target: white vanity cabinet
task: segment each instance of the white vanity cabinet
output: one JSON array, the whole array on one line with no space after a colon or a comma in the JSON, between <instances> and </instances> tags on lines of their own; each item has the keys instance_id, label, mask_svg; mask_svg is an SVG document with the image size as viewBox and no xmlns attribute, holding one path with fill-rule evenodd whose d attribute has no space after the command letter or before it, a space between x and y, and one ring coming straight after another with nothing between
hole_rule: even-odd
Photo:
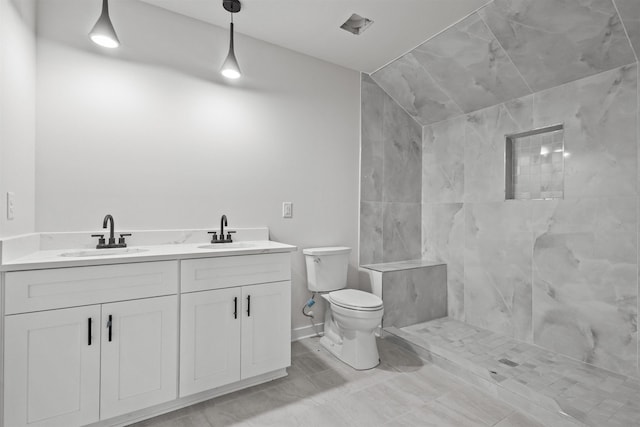
<instances>
[{"instance_id":1,"label":"white vanity cabinet","mask_svg":"<svg viewBox=\"0 0 640 427\"><path fill-rule=\"evenodd\" d=\"M100 408L100 419L106 419L176 399L177 380L178 310L177 296L169 296L113 303L102 305L101 391ZM111 339L107 325L111 318Z\"/></svg>"},{"instance_id":2,"label":"white vanity cabinet","mask_svg":"<svg viewBox=\"0 0 640 427\"><path fill-rule=\"evenodd\" d=\"M240 380L240 335L241 329L240 308L234 316L234 306L241 303L241 288L236 288L182 294L181 299L180 374L180 396L182 397L235 382Z\"/></svg>"},{"instance_id":3,"label":"white vanity cabinet","mask_svg":"<svg viewBox=\"0 0 640 427\"><path fill-rule=\"evenodd\" d=\"M99 305L7 316L5 320L5 359L4 426L80 426L99 420L100 372L100 332L99 323L101 314ZM92 337L90 344L87 337L90 333ZM91 320L91 332L88 326Z\"/></svg>"},{"instance_id":4,"label":"white vanity cabinet","mask_svg":"<svg viewBox=\"0 0 640 427\"><path fill-rule=\"evenodd\" d=\"M182 397L288 367L291 361L290 348L291 329L290 310L291 288L290 255L285 253L192 260L181 261L181 292L180 395Z\"/></svg>"},{"instance_id":5,"label":"white vanity cabinet","mask_svg":"<svg viewBox=\"0 0 640 427\"><path fill-rule=\"evenodd\" d=\"M285 376L291 361L291 284L290 247L284 252L204 257L199 251L194 258L178 257L170 259L103 265L27 269L2 273L4 350L1 354L3 371L1 427L101 427L122 426L240 389Z\"/></svg>"},{"instance_id":6,"label":"white vanity cabinet","mask_svg":"<svg viewBox=\"0 0 640 427\"><path fill-rule=\"evenodd\" d=\"M7 273L5 277L5 312L14 314L5 316L4 389L4 426L72 427L84 425L175 399L177 384L177 261L28 271ZM68 304L94 302L94 304L62 309L60 294L66 295ZM131 295L145 298L100 304L105 300L125 299ZM35 305L43 311L15 313ZM105 287L112 291L105 295ZM47 306L47 296L51 297Z\"/></svg>"},{"instance_id":7,"label":"white vanity cabinet","mask_svg":"<svg viewBox=\"0 0 640 427\"><path fill-rule=\"evenodd\" d=\"M242 287L243 301L246 305L242 318L241 347L242 351L241 364L241 379L247 378L278 369L290 366L291 362L291 311L290 307L291 285L290 281L271 283Z\"/></svg>"}]
</instances>

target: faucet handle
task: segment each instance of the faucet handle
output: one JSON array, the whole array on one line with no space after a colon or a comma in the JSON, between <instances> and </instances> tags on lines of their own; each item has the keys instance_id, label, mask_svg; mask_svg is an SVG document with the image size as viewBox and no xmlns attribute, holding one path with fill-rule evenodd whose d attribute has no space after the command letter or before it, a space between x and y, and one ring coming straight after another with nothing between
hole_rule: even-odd
<instances>
[{"instance_id":1,"label":"faucet handle","mask_svg":"<svg viewBox=\"0 0 640 427\"><path fill-rule=\"evenodd\" d=\"M131 236L133 234L129 233L120 233L119 232L120 236L118 243L119 245L123 245L126 246L125 237Z\"/></svg>"},{"instance_id":2,"label":"faucet handle","mask_svg":"<svg viewBox=\"0 0 640 427\"><path fill-rule=\"evenodd\" d=\"M231 234L234 233L236 233L236 231L228 231L227 234L227 240L228 242L232 242Z\"/></svg>"},{"instance_id":3,"label":"faucet handle","mask_svg":"<svg viewBox=\"0 0 640 427\"><path fill-rule=\"evenodd\" d=\"M209 231L208 234L212 234L211 244L212 243L214 243L218 241L217 232L215 231Z\"/></svg>"},{"instance_id":4,"label":"faucet handle","mask_svg":"<svg viewBox=\"0 0 640 427\"><path fill-rule=\"evenodd\" d=\"M99 238L98 243L97 249L98 248L105 245L105 241L104 234L92 234L91 237L95 237Z\"/></svg>"}]
</instances>

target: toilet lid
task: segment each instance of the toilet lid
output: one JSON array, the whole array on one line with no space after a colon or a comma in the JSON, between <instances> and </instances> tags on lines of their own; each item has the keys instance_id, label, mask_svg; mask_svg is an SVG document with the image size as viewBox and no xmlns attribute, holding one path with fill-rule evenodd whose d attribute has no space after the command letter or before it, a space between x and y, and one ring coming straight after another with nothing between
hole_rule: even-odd
<instances>
[{"instance_id":1,"label":"toilet lid","mask_svg":"<svg viewBox=\"0 0 640 427\"><path fill-rule=\"evenodd\" d=\"M380 298L370 293L353 289L345 289L341 290L335 291L329 293L330 302L345 308L356 310L376 310L382 307L383 303Z\"/></svg>"}]
</instances>

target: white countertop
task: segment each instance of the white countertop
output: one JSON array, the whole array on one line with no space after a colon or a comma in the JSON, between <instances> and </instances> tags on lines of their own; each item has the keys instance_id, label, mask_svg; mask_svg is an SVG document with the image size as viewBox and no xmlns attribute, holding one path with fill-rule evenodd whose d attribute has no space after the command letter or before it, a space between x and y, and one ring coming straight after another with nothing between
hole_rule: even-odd
<instances>
[{"instance_id":1,"label":"white countertop","mask_svg":"<svg viewBox=\"0 0 640 427\"><path fill-rule=\"evenodd\" d=\"M207 242L189 243L179 243L129 246L128 249L141 250L133 253L109 253L111 249L104 249L76 248L37 250L26 255L3 261L0 270L6 272L13 271L100 265L200 258L272 253L291 252L298 250L296 246L286 244L268 240L258 240L244 241L211 245ZM81 253L86 256L72 256L77 253Z\"/></svg>"}]
</instances>

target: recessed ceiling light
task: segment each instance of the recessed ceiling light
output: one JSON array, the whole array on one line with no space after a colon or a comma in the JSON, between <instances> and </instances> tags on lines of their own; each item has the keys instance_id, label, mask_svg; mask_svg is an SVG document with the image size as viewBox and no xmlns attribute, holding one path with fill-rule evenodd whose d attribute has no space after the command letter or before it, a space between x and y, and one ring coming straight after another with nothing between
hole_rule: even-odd
<instances>
[{"instance_id":1,"label":"recessed ceiling light","mask_svg":"<svg viewBox=\"0 0 640 427\"><path fill-rule=\"evenodd\" d=\"M370 19L366 18L354 13L347 21L340 26L340 28L345 30L356 35L360 35L374 22Z\"/></svg>"}]
</instances>

